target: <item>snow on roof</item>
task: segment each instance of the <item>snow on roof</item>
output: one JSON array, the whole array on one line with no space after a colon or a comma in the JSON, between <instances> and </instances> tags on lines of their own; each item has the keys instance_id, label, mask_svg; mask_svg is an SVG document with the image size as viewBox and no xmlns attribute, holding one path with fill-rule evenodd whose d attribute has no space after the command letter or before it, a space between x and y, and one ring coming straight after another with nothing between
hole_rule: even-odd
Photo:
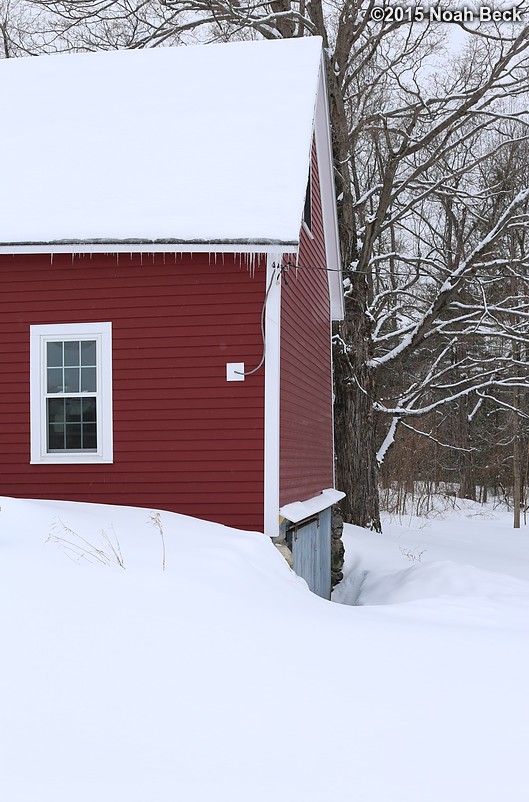
<instances>
[{"instance_id":1,"label":"snow on roof","mask_svg":"<svg viewBox=\"0 0 529 802\"><path fill-rule=\"evenodd\" d=\"M328 488L321 491L319 495L304 501L298 501L290 503L281 507L279 511L281 516L293 523L297 523L314 515L328 508L345 497L345 493L332 488Z\"/></svg>"},{"instance_id":2,"label":"snow on roof","mask_svg":"<svg viewBox=\"0 0 529 802\"><path fill-rule=\"evenodd\" d=\"M35 57L0 60L0 95L2 99L1 151L4 155L0 225L0 244L63 241L145 241L297 243L308 172L321 54L320 37L298 39Z\"/></svg>"}]
</instances>

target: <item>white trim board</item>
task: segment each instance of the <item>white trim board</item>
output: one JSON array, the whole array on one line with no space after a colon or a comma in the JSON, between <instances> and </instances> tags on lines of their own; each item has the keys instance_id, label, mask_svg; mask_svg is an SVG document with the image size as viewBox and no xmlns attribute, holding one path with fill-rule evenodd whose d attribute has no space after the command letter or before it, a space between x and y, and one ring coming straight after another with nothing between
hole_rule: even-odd
<instances>
[{"instance_id":1,"label":"white trim board","mask_svg":"<svg viewBox=\"0 0 529 802\"><path fill-rule=\"evenodd\" d=\"M273 254L277 253L278 245L250 244L246 245L234 243L191 243L165 244L155 243L127 244L114 243L110 242L106 244L93 243L59 244L47 243L9 244L0 244L0 253L9 254L87 254L104 253L108 254L137 253L147 254L154 253L173 253L177 254L190 253L210 253ZM280 245L282 253L297 253L299 249L299 243Z\"/></svg>"},{"instance_id":2,"label":"white trim board","mask_svg":"<svg viewBox=\"0 0 529 802\"><path fill-rule=\"evenodd\" d=\"M281 275L280 268L282 260L282 253L268 255L267 265L266 288L270 287L266 304L265 323L266 342L265 363L264 418L264 533L275 538L279 533L279 481L280 437L280 323Z\"/></svg>"},{"instance_id":3,"label":"white trim board","mask_svg":"<svg viewBox=\"0 0 529 802\"><path fill-rule=\"evenodd\" d=\"M330 298L331 308L331 319L340 321L344 316L344 306L338 224L336 204L336 194L333 171L334 169L326 83L324 54L322 53L317 99L314 129L319 170L321 202Z\"/></svg>"}]
</instances>

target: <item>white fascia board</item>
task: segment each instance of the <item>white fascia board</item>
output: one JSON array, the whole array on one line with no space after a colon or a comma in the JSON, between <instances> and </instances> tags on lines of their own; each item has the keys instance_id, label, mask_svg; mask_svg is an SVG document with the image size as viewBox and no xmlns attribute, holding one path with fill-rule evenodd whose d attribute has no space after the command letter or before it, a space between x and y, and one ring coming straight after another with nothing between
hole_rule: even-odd
<instances>
[{"instance_id":1,"label":"white fascia board","mask_svg":"<svg viewBox=\"0 0 529 802\"><path fill-rule=\"evenodd\" d=\"M331 308L331 319L336 320L342 320L344 316L344 306L341 258L334 178L333 156L326 83L324 54L322 52L315 121L315 136L319 170L322 213Z\"/></svg>"},{"instance_id":2,"label":"white fascia board","mask_svg":"<svg viewBox=\"0 0 529 802\"><path fill-rule=\"evenodd\" d=\"M271 537L279 536L279 494L280 440L280 322L281 274L282 252L268 255L267 263L266 290L268 294L266 303L265 318L266 351L265 358L264 421L264 533Z\"/></svg>"},{"instance_id":3,"label":"white fascia board","mask_svg":"<svg viewBox=\"0 0 529 802\"><path fill-rule=\"evenodd\" d=\"M281 516L292 523L298 523L317 514L330 507L345 497L345 493L332 488L322 490L319 495L304 501L299 501L290 503L281 507L279 511Z\"/></svg>"},{"instance_id":4,"label":"white fascia board","mask_svg":"<svg viewBox=\"0 0 529 802\"><path fill-rule=\"evenodd\" d=\"M173 253L177 254L190 253L212 253L273 254L277 253L278 245L225 243L183 243L173 244L155 243L125 244L108 242L104 244L99 243L49 244L16 244L0 245L0 254L58 254L62 253L73 254L87 254L104 253L108 254L131 253ZM298 253L299 243L280 245L282 253Z\"/></svg>"}]
</instances>

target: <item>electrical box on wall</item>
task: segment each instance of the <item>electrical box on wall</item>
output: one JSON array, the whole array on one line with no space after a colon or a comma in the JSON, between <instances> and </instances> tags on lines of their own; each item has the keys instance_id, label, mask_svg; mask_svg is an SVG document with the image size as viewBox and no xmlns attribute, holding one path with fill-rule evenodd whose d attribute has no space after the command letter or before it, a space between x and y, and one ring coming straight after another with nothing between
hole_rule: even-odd
<instances>
[{"instance_id":1,"label":"electrical box on wall","mask_svg":"<svg viewBox=\"0 0 529 802\"><path fill-rule=\"evenodd\" d=\"M227 381L244 381L245 377L244 375L245 363L227 363L226 366L227 376L226 374Z\"/></svg>"}]
</instances>

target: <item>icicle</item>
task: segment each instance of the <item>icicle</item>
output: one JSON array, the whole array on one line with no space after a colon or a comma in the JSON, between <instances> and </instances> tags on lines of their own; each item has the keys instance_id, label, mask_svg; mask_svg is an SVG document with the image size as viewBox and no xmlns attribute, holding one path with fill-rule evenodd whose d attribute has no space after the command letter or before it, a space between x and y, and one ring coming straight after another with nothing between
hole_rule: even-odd
<instances>
[{"instance_id":1,"label":"icicle","mask_svg":"<svg viewBox=\"0 0 529 802\"><path fill-rule=\"evenodd\" d=\"M255 274L255 259L256 255L254 251L250 252L245 252L245 264L251 278L254 278Z\"/></svg>"}]
</instances>

